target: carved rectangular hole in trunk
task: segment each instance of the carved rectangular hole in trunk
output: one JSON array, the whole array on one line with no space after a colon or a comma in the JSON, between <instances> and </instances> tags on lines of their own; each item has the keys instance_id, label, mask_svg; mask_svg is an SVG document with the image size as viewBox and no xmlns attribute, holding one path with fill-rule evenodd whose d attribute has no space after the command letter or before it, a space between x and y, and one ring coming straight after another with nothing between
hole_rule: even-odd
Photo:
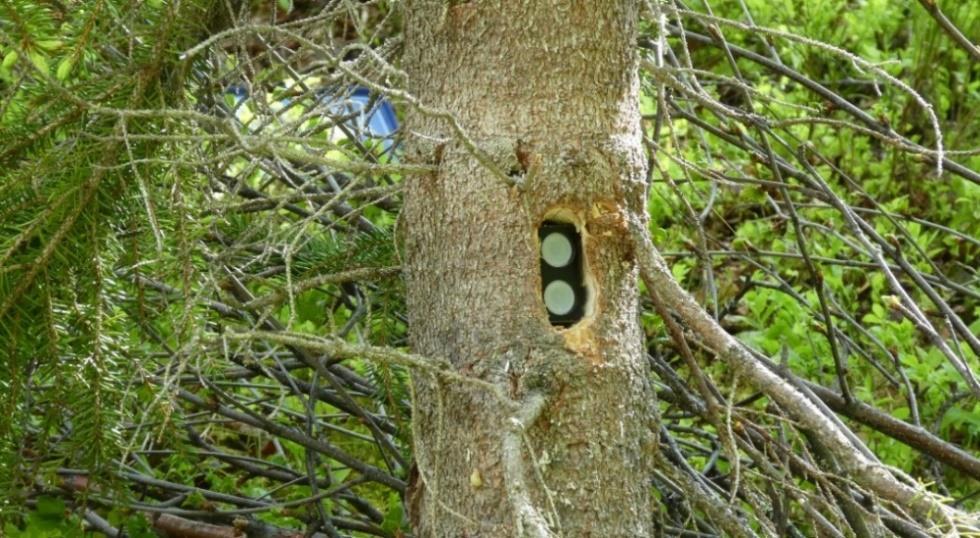
<instances>
[{"instance_id":1,"label":"carved rectangular hole in trunk","mask_svg":"<svg viewBox=\"0 0 980 538\"><path fill-rule=\"evenodd\" d=\"M587 288L584 284L583 248L581 235L573 224L553 221L544 221L538 230L540 249L540 264L542 283L542 298L548 313L550 323L555 326L568 327L583 319L589 298Z\"/></svg>"}]
</instances>

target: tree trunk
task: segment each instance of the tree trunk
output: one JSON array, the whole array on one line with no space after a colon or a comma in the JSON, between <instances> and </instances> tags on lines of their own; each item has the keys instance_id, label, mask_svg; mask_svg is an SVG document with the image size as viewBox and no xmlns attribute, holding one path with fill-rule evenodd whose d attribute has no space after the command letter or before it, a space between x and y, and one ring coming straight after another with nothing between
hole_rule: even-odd
<instances>
[{"instance_id":1,"label":"tree trunk","mask_svg":"<svg viewBox=\"0 0 980 538\"><path fill-rule=\"evenodd\" d=\"M631 246L630 224L645 223L645 166L638 106L637 58L634 48L637 3L631 0L475 1L416 0L408 4L404 61L411 93L420 103L408 113L408 160L438 165L438 172L409 178L399 227L404 241L408 307L413 347L419 354L449 360L458 373L493 384L498 390L416 376L414 429L416 470L409 503L417 536L628 536L649 535L651 451L655 448L655 400L649 385L638 312L637 266ZM568 327L551 325L543 302L538 229L545 220L574 224L582 238L586 287L591 297L581 321ZM446 111L459 121L454 128Z\"/></svg>"}]
</instances>

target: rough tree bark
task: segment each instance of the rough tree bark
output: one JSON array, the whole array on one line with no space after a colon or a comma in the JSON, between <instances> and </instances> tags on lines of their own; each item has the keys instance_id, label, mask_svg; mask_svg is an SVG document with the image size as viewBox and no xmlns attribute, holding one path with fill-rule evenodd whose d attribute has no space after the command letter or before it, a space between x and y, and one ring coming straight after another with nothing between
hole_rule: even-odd
<instances>
[{"instance_id":1,"label":"rough tree bark","mask_svg":"<svg viewBox=\"0 0 980 538\"><path fill-rule=\"evenodd\" d=\"M407 5L404 63L411 92L420 104L407 117L410 161L439 165L437 173L409 178L399 227L404 243L408 306L413 347L419 354L448 359L459 373L493 383L497 391L416 376L414 431L417 472L411 487L411 512L417 536L543 536L558 532L565 536L645 536L650 530L649 472L655 443L655 401L648 383L638 316L637 265L631 245L630 227L645 224L645 167L638 106L637 59L634 46L637 3L632 0L562 0L553 2L416 0ZM551 326L541 298L537 226L548 219L575 223L582 235L593 302L584 320L566 329Z\"/></svg>"}]
</instances>

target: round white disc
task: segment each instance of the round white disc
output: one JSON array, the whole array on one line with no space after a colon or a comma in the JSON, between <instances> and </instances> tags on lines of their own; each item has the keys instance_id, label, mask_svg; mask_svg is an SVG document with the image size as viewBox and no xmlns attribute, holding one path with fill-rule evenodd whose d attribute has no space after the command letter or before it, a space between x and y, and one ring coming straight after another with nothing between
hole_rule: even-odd
<instances>
[{"instance_id":1,"label":"round white disc","mask_svg":"<svg viewBox=\"0 0 980 538\"><path fill-rule=\"evenodd\" d=\"M544 300L546 308L552 313L556 315L564 315L570 312L574 306L575 302L575 293L571 286L565 281L556 280L546 286L544 292Z\"/></svg>"},{"instance_id":2,"label":"round white disc","mask_svg":"<svg viewBox=\"0 0 980 538\"><path fill-rule=\"evenodd\" d=\"M541 244L541 256L547 264L553 267L562 267L568 264L572 257L573 251L571 243L565 235L557 232L549 234L545 237Z\"/></svg>"}]
</instances>

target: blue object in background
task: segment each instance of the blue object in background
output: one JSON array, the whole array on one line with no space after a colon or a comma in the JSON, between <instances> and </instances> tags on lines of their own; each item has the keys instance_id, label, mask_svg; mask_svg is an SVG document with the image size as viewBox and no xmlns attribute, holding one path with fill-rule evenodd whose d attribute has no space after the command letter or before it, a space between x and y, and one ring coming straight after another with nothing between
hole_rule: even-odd
<instances>
[{"instance_id":1,"label":"blue object in background","mask_svg":"<svg viewBox=\"0 0 980 538\"><path fill-rule=\"evenodd\" d=\"M380 98L375 100L374 106L363 115L362 124L358 126L362 132L367 132L371 137L382 138L390 138L397 130L398 124L394 109L386 99ZM348 97L349 102L358 104L361 112L371 104L371 95L369 89L362 87L356 87Z\"/></svg>"},{"instance_id":2,"label":"blue object in background","mask_svg":"<svg viewBox=\"0 0 980 538\"><path fill-rule=\"evenodd\" d=\"M239 85L233 85L226 88L225 93L228 95L233 96L236 105L248 97L248 93L247 89L243 86Z\"/></svg>"},{"instance_id":3,"label":"blue object in background","mask_svg":"<svg viewBox=\"0 0 980 538\"><path fill-rule=\"evenodd\" d=\"M397 118L392 104L382 97L373 99L370 90L364 87L356 87L343 94L326 94L320 99L338 116L356 116L353 126L348 121L348 127L354 130L361 141L370 140L381 140L384 153L390 152L394 145L393 135L398 129Z\"/></svg>"},{"instance_id":4,"label":"blue object in background","mask_svg":"<svg viewBox=\"0 0 980 538\"><path fill-rule=\"evenodd\" d=\"M361 141L380 140L385 153L391 151L394 145L393 135L397 132L398 123L394 108L389 101L381 97L373 99L369 88L357 86L336 92L322 91L316 92L322 104L326 105L331 112L340 117L352 117L347 122L347 128L355 134ZM240 85L231 85L225 91L226 95L232 96L235 108L239 106L249 97L247 89ZM284 106L289 104L290 99L283 99L280 104Z\"/></svg>"}]
</instances>

